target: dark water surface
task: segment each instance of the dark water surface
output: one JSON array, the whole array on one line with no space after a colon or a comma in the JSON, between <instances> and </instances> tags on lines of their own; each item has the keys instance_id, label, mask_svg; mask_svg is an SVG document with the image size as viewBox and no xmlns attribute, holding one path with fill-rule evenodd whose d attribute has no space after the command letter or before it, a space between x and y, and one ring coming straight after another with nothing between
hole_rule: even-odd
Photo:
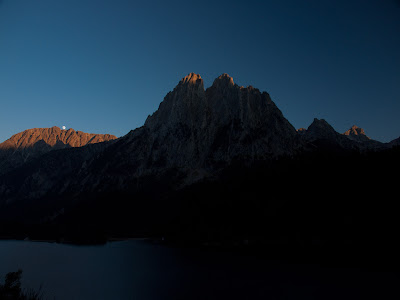
<instances>
[{"instance_id":1,"label":"dark water surface","mask_svg":"<svg viewBox=\"0 0 400 300\"><path fill-rule=\"evenodd\" d=\"M114 242L101 246L78 246L41 242L15 241L0 241L0 275L4 276L8 272L23 268L23 287L38 288L42 283L48 299L141 299L322 299L399 299L400 281L395 273L383 272L369 272L358 269L330 268L321 268L316 265L285 264L265 259L239 254L167 247L138 240Z\"/></svg>"}]
</instances>

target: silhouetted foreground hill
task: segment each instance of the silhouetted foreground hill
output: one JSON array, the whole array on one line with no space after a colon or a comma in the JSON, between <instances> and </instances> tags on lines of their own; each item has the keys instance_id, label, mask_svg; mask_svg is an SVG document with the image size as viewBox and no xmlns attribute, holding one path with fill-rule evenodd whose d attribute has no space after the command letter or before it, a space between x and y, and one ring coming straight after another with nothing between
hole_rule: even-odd
<instances>
[{"instance_id":1,"label":"silhouetted foreground hill","mask_svg":"<svg viewBox=\"0 0 400 300\"><path fill-rule=\"evenodd\" d=\"M226 73L216 79L211 87L205 90L200 76L190 73L167 95L157 111L147 119L143 126L112 142L89 145L84 147L51 151L15 169L0 177L0 215L2 235L6 234L83 242L99 242L111 236L137 236L164 237L165 241L187 244L252 245L281 249L310 253L318 249L332 255L352 252L354 256L376 262L393 258L398 248L396 237L399 221L397 217L396 178L393 174L400 166L400 151L395 142L385 144L368 139L363 130L355 127L344 134L337 133L326 121L315 119L308 129L296 131L272 101L268 94L251 87L238 87Z\"/></svg>"}]
</instances>

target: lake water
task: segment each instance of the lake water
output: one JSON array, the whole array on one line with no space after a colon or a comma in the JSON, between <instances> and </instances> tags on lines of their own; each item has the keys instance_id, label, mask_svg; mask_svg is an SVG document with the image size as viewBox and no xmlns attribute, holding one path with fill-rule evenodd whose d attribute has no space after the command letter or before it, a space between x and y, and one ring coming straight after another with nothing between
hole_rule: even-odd
<instances>
[{"instance_id":1,"label":"lake water","mask_svg":"<svg viewBox=\"0 0 400 300\"><path fill-rule=\"evenodd\" d=\"M254 257L230 253L214 252L191 249L183 249L167 247L137 240L110 243L100 246L78 246L41 242L15 241L0 241L0 273L2 280L7 272L23 269L23 287L38 288L42 283L47 299L147 299L151 300L160 299L364 299L369 297L379 299L400 299L398 290L399 278L393 273L374 273L351 269L327 269L316 266L282 264Z\"/></svg>"}]
</instances>

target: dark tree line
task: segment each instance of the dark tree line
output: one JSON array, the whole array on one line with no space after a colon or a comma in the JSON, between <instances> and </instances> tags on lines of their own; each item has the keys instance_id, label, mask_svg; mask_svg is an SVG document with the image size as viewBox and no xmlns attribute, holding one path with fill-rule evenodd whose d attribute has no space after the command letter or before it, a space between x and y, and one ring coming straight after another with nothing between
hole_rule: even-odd
<instances>
[{"instance_id":1,"label":"dark tree line","mask_svg":"<svg viewBox=\"0 0 400 300\"><path fill-rule=\"evenodd\" d=\"M30 289L22 289L21 285L22 271L20 268L17 272L10 272L5 275L4 284L0 282L0 300L39 300L43 299L41 288L37 291Z\"/></svg>"}]
</instances>

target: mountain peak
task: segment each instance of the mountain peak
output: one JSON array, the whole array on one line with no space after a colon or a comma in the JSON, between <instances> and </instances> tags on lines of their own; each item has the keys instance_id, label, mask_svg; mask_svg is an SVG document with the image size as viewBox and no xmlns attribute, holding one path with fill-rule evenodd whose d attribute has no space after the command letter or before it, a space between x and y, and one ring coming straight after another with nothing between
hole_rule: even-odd
<instances>
[{"instance_id":1,"label":"mountain peak","mask_svg":"<svg viewBox=\"0 0 400 300\"><path fill-rule=\"evenodd\" d=\"M337 135L339 135L329 123L324 119L320 119L314 118L313 122L311 124L306 131L305 134L308 140L324 139L331 140L335 140L337 139Z\"/></svg>"},{"instance_id":2,"label":"mountain peak","mask_svg":"<svg viewBox=\"0 0 400 300\"><path fill-rule=\"evenodd\" d=\"M219 77L214 80L213 86L221 86L223 85L234 86L234 83L233 78L226 73L221 74Z\"/></svg>"},{"instance_id":3,"label":"mountain peak","mask_svg":"<svg viewBox=\"0 0 400 300\"><path fill-rule=\"evenodd\" d=\"M191 73L181 79L180 84L195 84L199 81L203 81L200 75L199 74Z\"/></svg>"},{"instance_id":4,"label":"mountain peak","mask_svg":"<svg viewBox=\"0 0 400 300\"><path fill-rule=\"evenodd\" d=\"M370 138L366 136L364 129L361 128L355 125L353 125L350 129L343 133L343 135L347 136L349 139L361 142L368 141L370 140Z\"/></svg>"},{"instance_id":5,"label":"mountain peak","mask_svg":"<svg viewBox=\"0 0 400 300\"><path fill-rule=\"evenodd\" d=\"M314 128L324 128L330 130L328 131L334 130L332 126L324 119L320 119L314 118L313 122L311 124L308 129L308 130Z\"/></svg>"},{"instance_id":6,"label":"mountain peak","mask_svg":"<svg viewBox=\"0 0 400 300\"><path fill-rule=\"evenodd\" d=\"M353 125L350 129L345 132L344 135L366 135L364 129L361 128L355 125Z\"/></svg>"}]
</instances>

